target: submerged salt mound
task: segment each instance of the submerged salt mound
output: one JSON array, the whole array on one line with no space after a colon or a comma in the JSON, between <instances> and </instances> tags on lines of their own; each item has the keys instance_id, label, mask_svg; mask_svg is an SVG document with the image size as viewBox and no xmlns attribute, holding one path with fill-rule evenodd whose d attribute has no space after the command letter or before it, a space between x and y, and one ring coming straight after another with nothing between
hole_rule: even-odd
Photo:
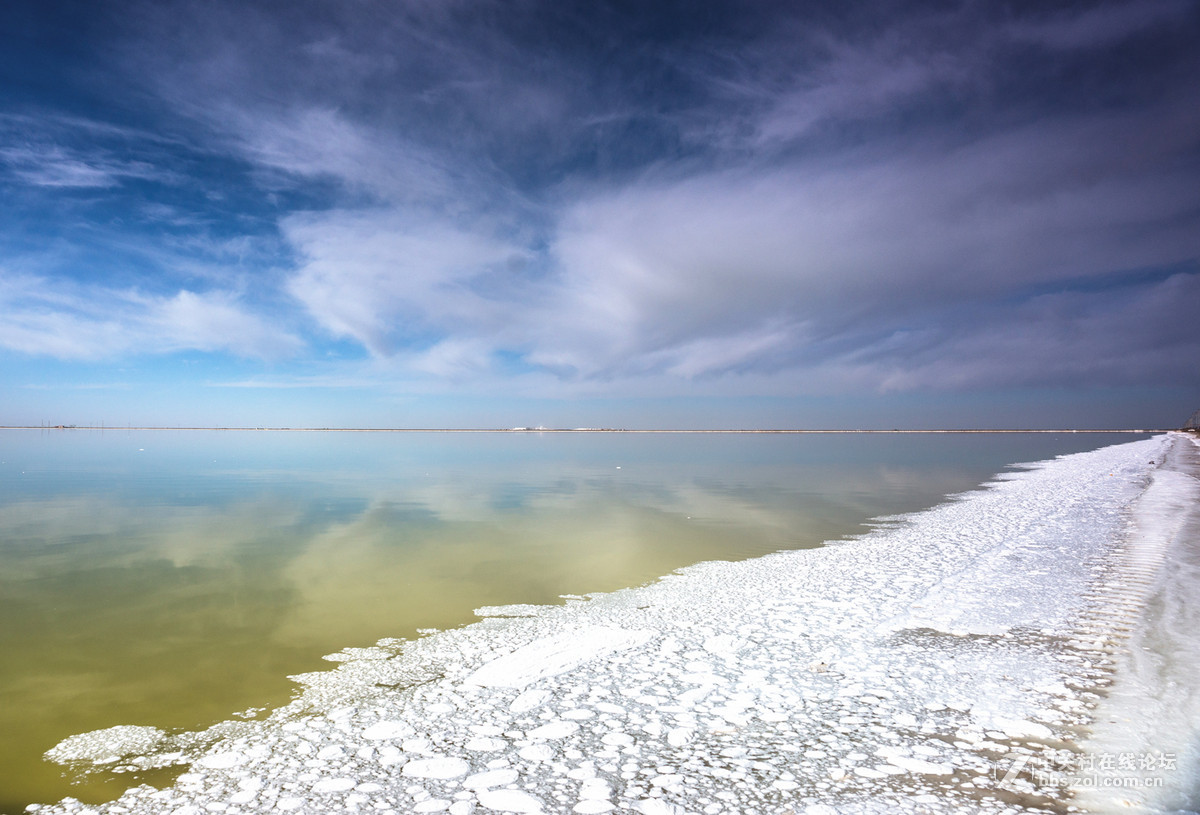
<instances>
[{"instance_id":1,"label":"submerged salt mound","mask_svg":"<svg viewBox=\"0 0 1200 815\"><path fill-rule=\"evenodd\" d=\"M533 617L544 613L547 607L528 604L512 604L500 606L486 606L475 609L475 615L483 618L492 617Z\"/></svg>"},{"instance_id":2,"label":"submerged salt mound","mask_svg":"<svg viewBox=\"0 0 1200 815\"><path fill-rule=\"evenodd\" d=\"M224 811L237 812L578 812L705 813L1003 812L1063 809L1072 793L1013 770L1025 762L1058 760L1076 751L1109 668L1114 632L1080 625L1098 607L1097 580L1117 579L1125 513L1146 484L1152 461L1175 442L1163 437L1050 461L849 543L737 563L704 563L651 585L522 616L498 617L405 644L394 658L370 651L332 671L298 677L306 689L294 703L193 753L193 767L170 789L137 788L99 811L138 813ZM79 812L78 802L64 802L43 811Z\"/></svg>"}]
</instances>

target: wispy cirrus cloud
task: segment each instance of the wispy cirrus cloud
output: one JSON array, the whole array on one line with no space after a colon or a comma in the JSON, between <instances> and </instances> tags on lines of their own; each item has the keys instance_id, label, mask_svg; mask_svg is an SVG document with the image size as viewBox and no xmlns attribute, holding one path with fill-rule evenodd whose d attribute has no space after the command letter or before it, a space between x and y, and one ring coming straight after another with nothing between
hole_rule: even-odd
<instances>
[{"instance_id":1,"label":"wispy cirrus cloud","mask_svg":"<svg viewBox=\"0 0 1200 815\"><path fill-rule=\"evenodd\" d=\"M230 117L242 117L246 120L235 126L239 149L246 158L263 168L308 179L327 179L379 199L395 202L446 201L456 192L451 171L444 165L445 157L383 129L349 119L335 108L320 106L300 106L271 113L230 111Z\"/></svg>"},{"instance_id":2,"label":"wispy cirrus cloud","mask_svg":"<svg viewBox=\"0 0 1200 815\"><path fill-rule=\"evenodd\" d=\"M1185 18L1195 10L1195 4L1186 0L1143 0L1119 2L1106 2L1066 11L1053 10L1015 21L1005 32L1016 38L1058 49L1073 49L1096 48L1111 45Z\"/></svg>"},{"instance_id":3,"label":"wispy cirrus cloud","mask_svg":"<svg viewBox=\"0 0 1200 815\"><path fill-rule=\"evenodd\" d=\"M167 172L145 161L121 161L104 154L89 154L56 146L0 148L0 160L19 181L37 187L66 188L104 188L116 186L126 179L163 180L172 176Z\"/></svg>"},{"instance_id":4,"label":"wispy cirrus cloud","mask_svg":"<svg viewBox=\"0 0 1200 815\"><path fill-rule=\"evenodd\" d=\"M180 174L160 161L167 153L167 140L157 134L117 126L87 118L51 114L37 115L5 113L0 115L0 165L15 182L34 187L68 189L102 189L116 187L128 180L144 180L172 183L182 180Z\"/></svg>"},{"instance_id":5,"label":"wispy cirrus cloud","mask_svg":"<svg viewBox=\"0 0 1200 815\"><path fill-rule=\"evenodd\" d=\"M1176 382L1195 381L1200 375L1200 339L1191 329L1192 315L1200 296L1200 269L1171 275L1165 279L1126 284L1099 291L1066 291L1038 295L1019 303L977 314L975 322L927 326L910 332L900 331L858 349L842 361L846 376L877 385L885 392L917 390L930 387L970 389L1012 385L1069 389L1092 386L1099 381L1115 387L1159 381Z\"/></svg>"}]
</instances>

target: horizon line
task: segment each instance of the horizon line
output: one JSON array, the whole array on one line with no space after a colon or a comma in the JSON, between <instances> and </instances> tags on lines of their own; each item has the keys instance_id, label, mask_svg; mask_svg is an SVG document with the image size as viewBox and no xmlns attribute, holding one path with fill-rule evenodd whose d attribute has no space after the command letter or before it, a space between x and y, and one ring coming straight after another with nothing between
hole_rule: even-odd
<instances>
[{"instance_id":1,"label":"horizon line","mask_svg":"<svg viewBox=\"0 0 1200 815\"><path fill-rule=\"evenodd\" d=\"M432 433L589 433L662 434L937 434L958 433L971 434L994 433L1110 433L1139 434L1173 432L1181 428L927 428L915 429L893 428L889 429L875 428L631 428L588 427L566 428L530 427L494 428L478 427L298 427L242 426L90 425L0 425L0 430L12 430L157 431L292 432Z\"/></svg>"}]
</instances>

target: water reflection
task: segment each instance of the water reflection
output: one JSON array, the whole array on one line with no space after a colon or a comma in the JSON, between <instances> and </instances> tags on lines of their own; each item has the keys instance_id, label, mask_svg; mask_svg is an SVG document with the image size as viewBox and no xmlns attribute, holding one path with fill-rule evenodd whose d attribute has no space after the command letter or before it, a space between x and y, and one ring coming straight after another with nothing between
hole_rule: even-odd
<instances>
[{"instance_id":1,"label":"water reflection","mask_svg":"<svg viewBox=\"0 0 1200 815\"><path fill-rule=\"evenodd\" d=\"M1099 446L1106 436L972 438L387 436L343 434L79 433L0 436L0 693L6 701L0 712L0 805L6 813L68 794L95 801L117 794L130 779L94 779L85 786L68 786L40 754L68 735L123 723L195 730L242 709L286 702L292 691L287 675L329 667L318 657L341 648L468 623L479 605L558 602L560 595L607 591L648 581L696 561L750 557L857 533L872 516L916 510L976 484L1008 462Z\"/></svg>"}]
</instances>

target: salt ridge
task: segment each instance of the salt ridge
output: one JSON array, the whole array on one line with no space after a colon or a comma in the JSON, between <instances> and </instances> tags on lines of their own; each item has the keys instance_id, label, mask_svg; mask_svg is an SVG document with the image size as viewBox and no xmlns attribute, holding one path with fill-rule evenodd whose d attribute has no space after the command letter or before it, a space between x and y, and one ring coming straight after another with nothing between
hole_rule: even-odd
<instances>
[{"instance_id":1,"label":"salt ridge","mask_svg":"<svg viewBox=\"0 0 1200 815\"><path fill-rule=\"evenodd\" d=\"M1137 504L1164 458L1192 442L1172 434L1040 463L852 541L743 562L699 564L645 586L555 607L492 609L475 625L406 642L391 640L334 655L338 669L294 677L304 688L294 701L262 721L224 723L202 733L168 735L149 728L112 729L69 738L48 755L78 768L101 758L118 771L188 762L190 768L171 789L134 788L112 804L88 807L73 800L32 808L40 813L363 812L638 812L651 815L738 813L879 813L1063 811L1075 804L1072 791L1011 771L1021 759L1057 760L1085 749L1102 687L1110 682L1124 634L1103 622L1113 599L1102 586L1121 581L1144 548L1127 533ZM1142 565L1153 573L1165 550L1145 553Z\"/></svg>"}]
</instances>

